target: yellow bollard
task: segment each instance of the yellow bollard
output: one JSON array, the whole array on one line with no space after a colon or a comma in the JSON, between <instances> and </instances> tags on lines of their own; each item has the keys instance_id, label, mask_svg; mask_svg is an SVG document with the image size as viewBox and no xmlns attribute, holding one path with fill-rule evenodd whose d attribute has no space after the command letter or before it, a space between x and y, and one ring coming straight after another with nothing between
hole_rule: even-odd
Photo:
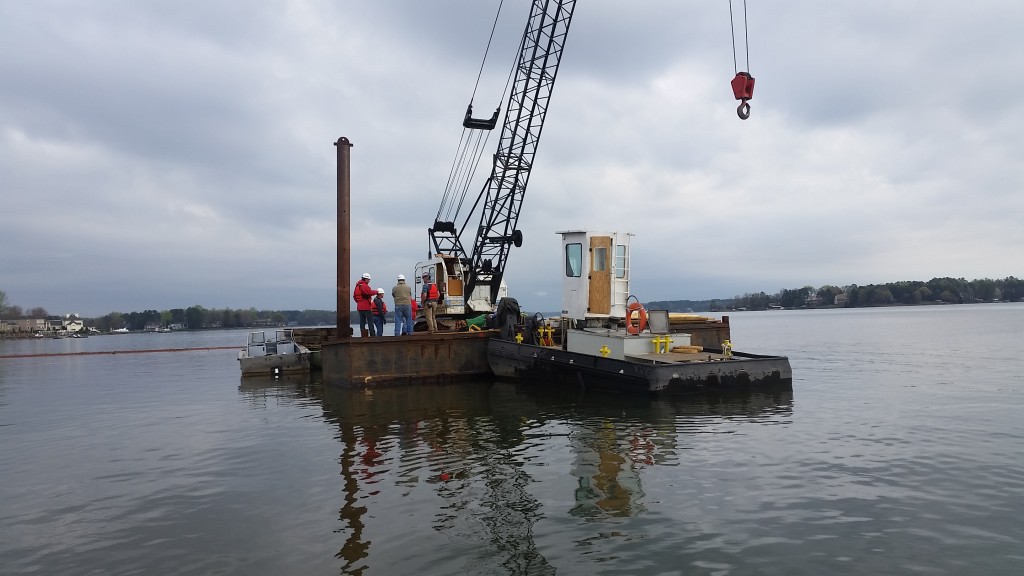
<instances>
[{"instance_id":1,"label":"yellow bollard","mask_svg":"<svg viewBox=\"0 0 1024 576\"><path fill-rule=\"evenodd\" d=\"M607 358L609 355L611 351L606 345L604 345L599 349L599 354L600 352L601 356Z\"/></svg>"},{"instance_id":2,"label":"yellow bollard","mask_svg":"<svg viewBox=\"0 0 1024 576\"><path fill-rule=\"evenodd\" d=\"M662 336L656 336L650 341L654 343L654 354L669 354L669 346L672 342L672 337L671 339L668 335Z\"/></svg>"},{"instance_id":3,"label":"yellow bollard","mask_svg":"<svg viewBox=\"0 0 1024 576\"><path fill-rule=\"evenodd\" d=\"M729 340L725 340L722 344L723 355L726 357L732 357L732 345Z\"/></svg>"},{"instance_id":4,"label":"yellow bollard","mask_svg":"<svg viewBox=\"0 0 1024 576\"><path fill-rule=\"evenodd\" d=\"M515 338L517 344L521 344L524 338L522 334L522 333L517 332Z\"/></svg>"}]
</instances>

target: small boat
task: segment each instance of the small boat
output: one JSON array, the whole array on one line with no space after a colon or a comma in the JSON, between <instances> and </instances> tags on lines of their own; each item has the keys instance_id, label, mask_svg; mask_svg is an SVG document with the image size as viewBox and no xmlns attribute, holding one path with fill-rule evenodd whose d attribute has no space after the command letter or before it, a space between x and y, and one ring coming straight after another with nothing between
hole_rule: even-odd
<instances>
[{"instance_id":1,"label":"small boat","mask_svg":"<svg viewBox=\"0 0 1024 576\"><path fill-rule=\"evenodd\" d=\"M311 364L311 353L309 349L295 342L293 338L292 330L283 329L274 331L268 338L267 331L254 331L249 333L245 347L238 354L238 359L243 376L252 375L274 375L279 374L309 372Z\"/></svg>"},{"instance_id":2,"label":"small boat","mask_svg":"<svg viewBox=\"0 0 1024 576\"><path fill-rule=\"evenodd\" d=\"M128 334L130 329L126 328L119 328L117 329L113 329L109 332L112 334Z\"/></svg>"},{"instance_id":3,"label":"small boat","mask_svg":"<svg viewBox=\"0 0 1024 576\"><path fill-rule=\"evenodd\" d=\"M629 234L576 231L559 232L563 238L563 285L561 317L554 319L523 316L515 299L501 299L492 320L500 335L488 340L488 364L496 377L525 379L547 385L558 383L581 388L650 394L695 393L722 390L748 390L792 388L792 371L787 357L733 351L727 320L722 328L711 326L717 320L680 313L684 327L675 329L668 310L647 310L629 291Z\"/></svg>"}]
</instances>

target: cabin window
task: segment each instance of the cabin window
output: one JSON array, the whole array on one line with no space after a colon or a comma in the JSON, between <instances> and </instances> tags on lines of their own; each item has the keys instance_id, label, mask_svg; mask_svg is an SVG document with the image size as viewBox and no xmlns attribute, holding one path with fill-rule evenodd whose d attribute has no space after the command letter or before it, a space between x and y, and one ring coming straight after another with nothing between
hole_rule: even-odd
<instances>
[{"instance_id":1,"label":"cabin window","mask_svg":"<svg viewBox=\"0 0 1024 576\"><path fill-rule=\"evenodd\" d=\"M592 265L594 272L603 272L607 271L608 265L608 251L607 247L594 247L594 255Z\"/></svg>"},{"instance_id":2,"label":"cabin window","mask_svg":"<svg viewBox=\"0 0 1024 576\"><path fill-rule=\"evenodd\" d=\"M625 278L626 274L627 266L626 245L615 245L615 274L616 278Z\"/></svg>"},{"instance_id":3,"label":"cabin window","mask_svg":"<svg viewBox=\"0 0 1024 576\"><path fill-rule=\"evenodd\" d=\"M565 271L567 277L580 277L582 269L582 243L574 243L572 244L567 244L565 248Z\"/></svg>"}]
</instances>

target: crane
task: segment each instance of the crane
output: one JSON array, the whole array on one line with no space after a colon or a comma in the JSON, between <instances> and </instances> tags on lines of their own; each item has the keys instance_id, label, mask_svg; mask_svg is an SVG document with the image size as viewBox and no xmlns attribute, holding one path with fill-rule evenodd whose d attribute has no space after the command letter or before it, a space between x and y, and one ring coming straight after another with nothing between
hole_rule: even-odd
<instances>
[{"instance_id":1,"label":"crane","mask_svg":"<svg viewBox=\"0 0 1024 576\"><path fill-rule=\"evenodd\" d=\"M477 165L469 159L482 155L484 136L496 127L500 114L500 107L488 118L474 118L472 98L463 119L463 138L454 164L473 167L463 170L454 167L442 203L432 227L428 229L430 248L427 261L417 263L415 276L418 293L424 272L437 284L442 294L436 314L466 318L476 314L493 312L499 299L508 294L504 279L505 268L511 248L522 246L523 236L517 224L577 0L533 0L515 64L497 150L493 155L490 174L460 226L455 222L464 203L469 181ZM731 83L735 98L741 102L736 112L742 120L749 116L754 80L748 72L738 72ZM463 234L473 234L473 241L467 251L463 240ZM475 229L469 226L479 207L479 221ZM744 31L746 26L746 3L743 7ZM734 31L733 48L735 62L736 43ZM730 22L733 12L730 0Z\"/></svg>"},{"instance_id":2,"label":"crane","mask_svg":"<svg viewBox=\"0 0 1024 576\"><path fill-rule=\"evenodd\" d=\"M461 227L454 222L464 201L456 194L446 194L433 226L428 229L431 248L430 260L416 264L417 284L425 272L437 283L443 295L437 314L461 316L493 311L495 303L507 293L503 279L510 248L522 246L523 236L517 224L573 14L576 0L533 0L526 27L521 40L503 120L497 149L492 158L491 172ZM498 109L489 119L472 118L472 100L463 119L464 132L476 133L463 140L474 148L480 150L479 135L496 127L499 115ZM449 200L456 206L454 216L446 220L443 211ZM469 228L470 221L479 206L479 222L475 229ZM462 237L466 233L474 235L469 251L465 247Z\"/></svg>"}]
</instances>

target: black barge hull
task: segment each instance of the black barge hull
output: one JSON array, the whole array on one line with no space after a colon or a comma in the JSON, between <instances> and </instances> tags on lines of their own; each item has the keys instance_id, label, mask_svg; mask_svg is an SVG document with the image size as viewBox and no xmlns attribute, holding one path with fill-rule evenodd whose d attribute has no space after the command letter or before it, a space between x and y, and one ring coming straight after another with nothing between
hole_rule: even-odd
<instances>
[{"instance_id":1,"label":"black barge hull","mask_svg":"<svg viewBox=\"0 0 1024 576\"><path fill-rule=\"evenodd\" d=\"M497 377L527 379L539 384L551 382L580 386L589 389L652 394L685 394L719 390L746 390L792 388L792 371L787 357L734 352L728 357L720 353L682 354L653 354L623 359L608 358L553 348L512 342L493 338L488 343L487 353L489 366Z\"/></svg>"}]
</instances>

